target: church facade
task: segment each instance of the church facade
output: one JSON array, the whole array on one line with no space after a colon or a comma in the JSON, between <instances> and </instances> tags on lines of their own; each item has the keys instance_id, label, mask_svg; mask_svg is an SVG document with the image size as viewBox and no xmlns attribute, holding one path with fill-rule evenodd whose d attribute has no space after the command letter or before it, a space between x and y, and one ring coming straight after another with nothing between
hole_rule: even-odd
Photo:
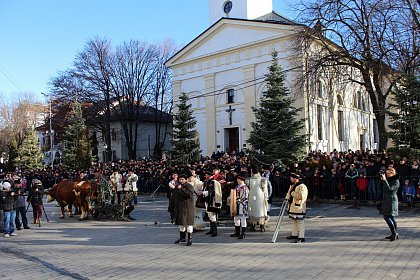
<instances>
[{"instance_id":1,"label":"church facade","mask_svg":"<svg viewBox=\"0 0 420 280\"><path fill-rule=\"evenodd\" d=\"M265 77L272 62L272 52L277 50L279 62L286 74L286 84L290 90L295 102L295 107L302 108L300 117L305 119L305 130L301 132L309 135L308 150L320 150L328 152L335 150L343 150L376 149L378 140L377 129L367 93L355 84L328 77L307 78L304 82L305 86L298 86L297 80L302 78L302 73L305 69L305 52L316 51L316 47L297 52L295 46L297 30L304 27L272 11L272 0L210 0L210 22L211 26L167 61L166 65L171 68L173 76L172 83L174 103L178 102L179 95L183 92L188 93L197 125L198 135L204 156L216 151L240 151L249 148L247 142L251 128L251 122L255 121L253 108L258 106L261 97L266 88Z\"/></svg>"}]
</instances>

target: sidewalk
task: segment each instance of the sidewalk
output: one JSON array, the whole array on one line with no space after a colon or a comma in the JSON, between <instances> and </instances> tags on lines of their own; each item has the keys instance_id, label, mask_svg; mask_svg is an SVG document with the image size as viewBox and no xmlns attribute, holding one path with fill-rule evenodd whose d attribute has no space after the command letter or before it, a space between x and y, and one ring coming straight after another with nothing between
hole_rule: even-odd
<instances>
[{"instance_id":1,"label":"sidewalk","mask_svg":"<svg viewBox=\"0 0 420 280\"><path fill-rule=\"evenodd\" d=\"M98 221L92 220L81 222L74 218L59 219L59 208L53 203L44 205L51 222L46 224L45 217L41 228L31 225L33 229L18 231L19 236L7 238L0 237L0 279L28 278L35 279L302 279L420 279L420 209L402 208L398 220L400 240L393 242L384 239L390 232L374 206L362 206L359 210L349 205L333 204L309 204L308 209L306 243L293 244L284 238L290 234L291 224L285 216L276 244L271 242L280 204L276 204L266 232L250 232L244 241L229 237L234 229L231 221L221 222L217 237L210 237L203 231L193 234L193 245L189 247L173 243L179 236L177 227L169 223L167 198L159 197L154 201L146 197L139 197L139 203L133 215L138 220L131 222L104 220ZM28 213L29 219L33 213Z\"/></svg>"}]
</instances>

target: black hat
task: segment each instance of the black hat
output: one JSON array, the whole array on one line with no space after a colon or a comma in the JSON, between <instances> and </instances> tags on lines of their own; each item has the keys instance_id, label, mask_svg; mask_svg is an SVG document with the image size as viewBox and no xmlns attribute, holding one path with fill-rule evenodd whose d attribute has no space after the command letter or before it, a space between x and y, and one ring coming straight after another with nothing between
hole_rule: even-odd
<instances>
[{"instance_id":1,"label":"black hat","mask_svg":"<svg viewBox=\"0 0 420 280\"><path fill-rule=\"evenodd\" d=\"M15 179L14 182L14 184L21 184L21 183L20 179Z\"/></svg>"},{"instance_id":2,"label":"black hat","mask_svg":"<svg viewBox=\"0 0 420 280\"><path fill-rule=\"evenodd\" d=\"M237 175L237 179L245 180L247 178L247 174L243 173Z\"/></svg>"},{"instance_id":3,"label":"black hat","mask_svg":"<svg viewBox=\"0 0 420 280\"><path fill-rule=\"evenodd\" d=\"M182 178L186 180L187 179L187 175L183 174L180 174L178 177L178 179L182 179Z\"/></svg>"},{"instance_id":4,"label":"black hat","mask_svg":"<svg viewBox=\"0 0 420 280\"><path fill-rule=\"evenodd\" d=\"M208 169L204 171L205 176L206 175L211 175L209 176L213 175L213 172L211 170Z\"/></svg>"},{"instance_id":5,"label":"black hat","mask_svg":"<svg viewBox=\"0 0 420 280\"><path fill-rule=\"evenodd\" d=\"M301 179L301 176L299 174L295 173L291 173L290 176L291 178L300 179Z\"/></svg>"}]
</instances>

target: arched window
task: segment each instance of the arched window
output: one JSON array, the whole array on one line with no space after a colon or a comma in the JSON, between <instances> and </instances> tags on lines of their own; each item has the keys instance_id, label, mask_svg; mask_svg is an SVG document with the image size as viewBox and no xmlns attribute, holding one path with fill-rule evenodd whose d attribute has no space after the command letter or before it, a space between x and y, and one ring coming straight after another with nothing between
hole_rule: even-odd
<instances>
[{"instance_id":1,"label":"arched window","mask_svg":"<svg viewBox=\"0 0 420 280\"><path fill-rule=\"evenodd\" d=\"M228 105L230 103L234 103L235 101L235 93L234 89L228 89L227 92L227 101Z\"/></svg>"},{"instance_id":2,"label":"arched window","mask_svg":"<svg viewBox=\"0 0 420 280\"><path fill-rule=\"evenodd\" d=\"M318 98L323 98L324 94L324 91L322 82L319 80L318 81Z\"/></svg>"},{"instance_id":3,"label":"arched window","mask_svg":"<svg viewBox=\"0 0 420 280\"><path fill-rule=\"evenodd\" d=\"M344 106L344 103L342 98L341 95L337 95L337 102L339 106Z\"/></svg>"}]
</instances>

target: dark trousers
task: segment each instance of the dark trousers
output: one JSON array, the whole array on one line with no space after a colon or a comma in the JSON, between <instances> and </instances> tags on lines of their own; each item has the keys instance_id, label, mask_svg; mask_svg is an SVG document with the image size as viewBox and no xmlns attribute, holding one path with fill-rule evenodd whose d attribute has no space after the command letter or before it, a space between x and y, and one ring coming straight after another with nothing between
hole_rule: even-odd
<instances>
[{"instance_id":1,"label":"dark trousers","mask_svg":"<svg viewBox=\"0 0 420 280\"><path fill-rule=\"evenodd\" d=\"M16 209L16 215L15 220L16 228L21 228L23 223L23 227L28 227L28 221L26 215L26 211L25 207L19 207L17 208ZM19 219L19 214L22 218L22 224Z\"/></svg>"},{"instance_id":2,"label":"dark trousers","mask_svg":"<svg viewBox=\"0 0 420 280\"><path fill-rule=\"evenodd\" d=\"M386 215L384 215L384 219L389 227L391 231L392 234L396 233L397 229L397 224L396 220L394 216Z\"/></svg>"}]
</instances>

